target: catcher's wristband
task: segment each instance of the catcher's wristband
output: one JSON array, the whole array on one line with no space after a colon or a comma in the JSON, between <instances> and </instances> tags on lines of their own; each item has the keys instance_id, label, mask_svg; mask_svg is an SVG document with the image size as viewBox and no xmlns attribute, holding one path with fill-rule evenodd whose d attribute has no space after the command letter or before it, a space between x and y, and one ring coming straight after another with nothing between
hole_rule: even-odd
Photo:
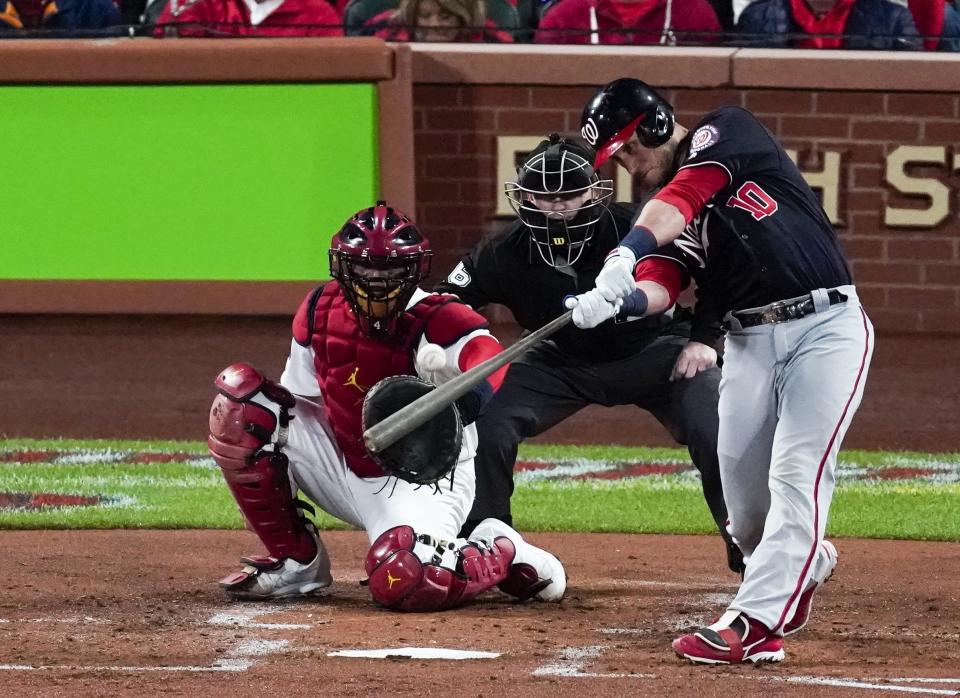
<instances>
[{"instance_id":1,"label":"catcher's wristband","mask_svg":"<svg viewBox=\"0 0 960 698\"><path fill-rule=\"evenodd\" d=\"M465 426L476 421L483 407L493 395L493 387L486 381L484 381L456 401L457 408L461 419L461 423Z\"/></svg>"}]
</instances>

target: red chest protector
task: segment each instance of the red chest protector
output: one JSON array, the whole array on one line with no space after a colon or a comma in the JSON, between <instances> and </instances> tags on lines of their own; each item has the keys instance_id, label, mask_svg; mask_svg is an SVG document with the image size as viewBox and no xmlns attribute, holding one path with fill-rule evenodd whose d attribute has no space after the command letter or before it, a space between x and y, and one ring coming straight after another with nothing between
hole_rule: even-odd
<instances>
[{"instance_id":1,"label":"red chest protector","mask_svg":"<svg viewBox=\"0 0 960 698\"><path fill-rule=\"evenodd\" d=\"M362 333L353 314L337 283L332 282L313 292L303 303L294 321L294 333L297 343L314 348L316 374L336 440L350 469L360 477L379 477L385 474L368 455L362 443L361 409L366 392L381 379L395 375L415 375L414 360L418 344L430 316L444 305L457 299L448 295L429 295L407 310L399 320L396 332L386 340L375 340Z\"/></svg>"}]
</instances>

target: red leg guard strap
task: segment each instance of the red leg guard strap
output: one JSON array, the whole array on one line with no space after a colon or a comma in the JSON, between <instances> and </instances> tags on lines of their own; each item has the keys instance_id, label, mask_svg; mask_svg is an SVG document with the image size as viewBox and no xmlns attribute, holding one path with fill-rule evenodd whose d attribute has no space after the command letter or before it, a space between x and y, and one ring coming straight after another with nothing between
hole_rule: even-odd
<instances>
[{"instance_id":1,"label":"red leg guard strap","mask_svg":"<svg viewBox=\"0 0 960 698\"><path fill-rule=\"evenodd\" d=\"M496 585L505 579L515 554L513 545L507 538L498 538L490 549L470 544L460 549L457 554L459 561L454 569L441 566L439 554L430 563L424 563L413 551L419 538L410 526L399 526L384 532L371 546L365 562L371 594L375 601L391 609L419 612L443 610L462 604ZM432 541L425 536L421 542Z\"/></svg>"},{"instance_id":2,"label":"red leg guard strap","mask_svg":"<svg viewBox=\"0 0 960 698\"><path fill-rule=\"evenodd\" d=\"M281 424L288 422L286 408L296 403L294 397L281 386L267 380L248 364L236 364L223 371L215 383L222 393L214 399L209 419L210 431L208 446L250 527L265 545L271 557L279 559L291 557L301 562L309 562L316 554L316 546L296 505L287 471L287 459L276 443L273 452L263 451L263 447L269 445L279 419L270 409L251 401L258 394L266 397L279 396L278 408Z\"/></svg>"},{"instance_id":3,"label":"red leg guard strap","mask_svg":"<svg viewBox=\"0 0 960 698\"><path fill-rule=\"evenodd\" d=\"M541 579L536 569L531 564L513 564L506 579L498 585L499 589L505 593L514 597L520 601L525 601L534 597L553 583L551 579Z\"/></svg>"}]
</instances>

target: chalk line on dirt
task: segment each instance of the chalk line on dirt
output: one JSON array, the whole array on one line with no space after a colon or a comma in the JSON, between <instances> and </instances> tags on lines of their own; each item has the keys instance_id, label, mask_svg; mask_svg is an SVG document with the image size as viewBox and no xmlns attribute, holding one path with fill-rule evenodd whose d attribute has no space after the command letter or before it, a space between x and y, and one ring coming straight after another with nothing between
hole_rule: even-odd
<instances>
[{"instance_id":1,"label":"chalk line on dirt","mask_svg":"<svg viewBox=\"0 0 960 698\"><path fill-rule=\"evenodd\" d=\"M395 658L426 659L462 660L471 659L493 659L501 656L500 652L493 652L455 649L449 648L403 647L401 648L367 649L339 650L327 652L327 656L332 657L364 658L371 659L388 659Z\"/></svg>"}]
</instances>

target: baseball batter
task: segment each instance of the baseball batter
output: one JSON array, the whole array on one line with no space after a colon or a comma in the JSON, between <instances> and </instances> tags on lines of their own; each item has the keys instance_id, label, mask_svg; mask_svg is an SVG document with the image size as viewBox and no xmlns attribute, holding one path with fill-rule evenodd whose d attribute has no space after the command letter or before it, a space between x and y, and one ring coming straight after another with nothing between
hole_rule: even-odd
<instances>
[{"instance_id":1,"label":"baseball batter","mask_svg":"<svg viewBox=\"0 0 960 698\"><path fill-rule=\"evenodd\" d=\"M721 336L721 317L700 297L692 314L674 304L696 267L689 268L680 252L671 245L638 262L635 279L651 294L643 307L622 308L616 317L596 317L590 330L567 328L513 362L501 388L478 419L477 494L466 530L489 516L511 523L511 496L514 490L513 473L521 441L542 433L590 404L637 406L652 413L678 442L686 445L701 476L704 497L724 539L729 567L739 573L743 569L739 550L725 532L727 515L721 490L717 454L719 369L715 347ZM594 150L581 140L552 134L531 151L506 189L518 218L503 230L486 237L458 264L436 290L456 295L476 310L495 302L507 306L523 329L533 332L563 312L564 298L592 288L608 251L627 233L640 207L632 204L610 203L613 182L601 179L593 167ZM581 303L575 313L583 312L587 304Z\"/></svg>"},{"instance_id":2,"label":"baseball batter","mask_svg":"<svg viewBox=\"0 0 960 698\"><path fill-rule=\"evenodd\" d=\"M584 108L581 133L598 149L595 167L613 158L649 188L663 187L644 207L618 248L612 251L597 277L596 290L609 303L620 303L643 292L634 281L635 260L671 241L705 271L705 282L725 313L726 346L720 386L718 447L721 478L733 537L743 550L746 567L743 583L732 603L714 624L674 640L673 649L681 656L702 664L777 661L784 659L783 638L806 625L815 591L837 566L836 548L823 538L834 487L834 468L841 441L860 402L873 349L873 328L860 303L834 231L819 202L777 140L748 110L728 106L709 113L689 131L675 122L671 105L642 81L626 78L607 84Z\"/></svg>"},{"instance_id":3,"label":"baseball batter","mask_svg":"<svg viewBox=\"0 0 960 698\"><path fill-rule=\"evenodd\" d=\"M505 367L457 402L465 433L452 479L438 487L418 486L388 477L363 448L361 409L366 392L380 380L394 375L417 375L431 383L440 384L501 351L484 318L451 296L425 293L417 284L430 272L430 243L407 216L381 202L354 215L333 238L330 253L331 274L336 281L319 287L308 295L295 315L290 355L279 385L246 364L232 364L215 380L220 393L211 408L209 446L245 518L270 555L245 559L243 569L220 582L231 596L246 599L267 599L311 594L331 585L330 560L316 529L302 514L303 505L294 496L298 488L327 513L366 531L371 546L364 561L372 599L387 607L407 611L443 610L458 605L495 586L520 599L560 600L567 584L562 564L552 555L529 544L511 526L491 518L480 523L468 539L457 538L474 498L475 481L473 461L477 443L474 421L480 409L499 386Z\"/></svg>"}]
</instances>

